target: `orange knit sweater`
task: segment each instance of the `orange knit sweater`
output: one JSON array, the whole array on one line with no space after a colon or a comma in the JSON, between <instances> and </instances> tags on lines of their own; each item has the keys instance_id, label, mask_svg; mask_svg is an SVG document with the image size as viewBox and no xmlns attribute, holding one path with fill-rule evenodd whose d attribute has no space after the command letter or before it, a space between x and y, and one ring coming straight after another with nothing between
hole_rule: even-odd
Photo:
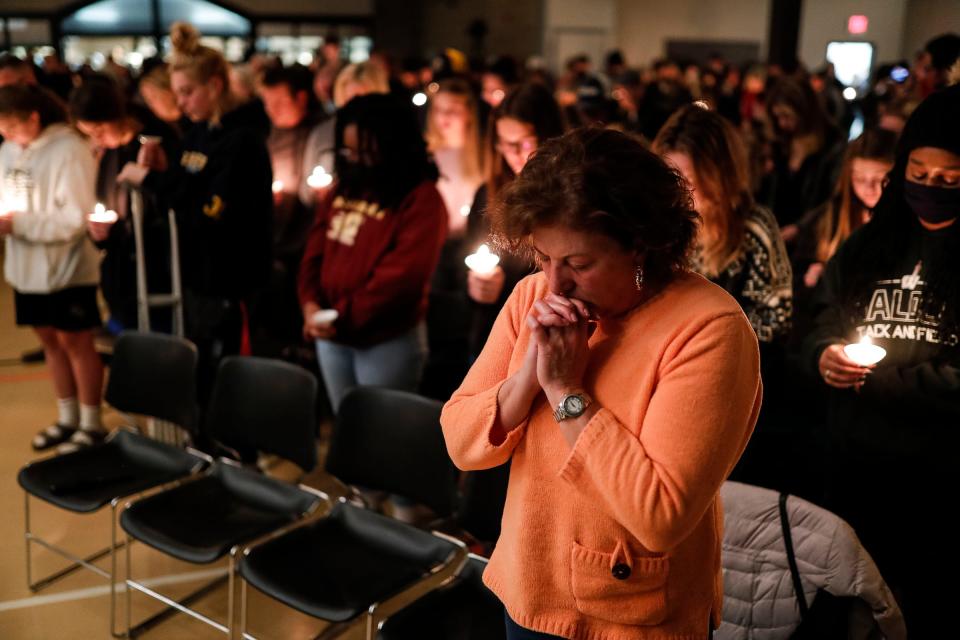
<instances>
[{"instance_id":1,"label":"orange knit sweater","mask_svg":"<svg viewBox=\"0 0 960 640\"><path fill-rule=\"evenodd\" d=\"M745 447L757 418L762 393L757 342L751 326L733 298L700 276L684 273L656 297L619 319L602 321L589 340L590 354L583 386L600 408L571 448L564 439L542 392L535 401L527 421L504 438L497 416L497 395L503 380L520 368L530 335L524 320L534 302L549 293L543 273L524 278L505 305L478 360L444 409L441 420L450 456L462 470L485 469L512 461L502 533L483 578L520 626L572 639L619 640L642 638L703 640L711 619L718 626L722 603L721 553L722 517L718 491Z\"/></svg>"}]
</instances>

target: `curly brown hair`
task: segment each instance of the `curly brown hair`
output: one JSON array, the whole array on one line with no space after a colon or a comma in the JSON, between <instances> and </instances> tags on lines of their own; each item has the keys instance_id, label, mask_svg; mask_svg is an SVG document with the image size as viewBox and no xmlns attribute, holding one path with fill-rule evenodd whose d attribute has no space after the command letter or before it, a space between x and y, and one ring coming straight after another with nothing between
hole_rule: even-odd
<instances>
[{"instance_id":1,"label":"curly brown hair","mask_svg":"<svg viewBox=\"0 0 960 640\"><path fill-rule=\"evenodd\" d=\"M600 233L618 242L625 250L636 251L644 257L644 280L648 285L663 286L679 271L685 270L696 233L697 217L690 194L682 177L657 155L646 149L637 137L617 131L593 127L573 130L540 146L517 178L504 188L491 208L492 226L497 243L506 249L530 254L529 237L536 227L560 225L579 231Z\"/></svg>"}]
</instances>

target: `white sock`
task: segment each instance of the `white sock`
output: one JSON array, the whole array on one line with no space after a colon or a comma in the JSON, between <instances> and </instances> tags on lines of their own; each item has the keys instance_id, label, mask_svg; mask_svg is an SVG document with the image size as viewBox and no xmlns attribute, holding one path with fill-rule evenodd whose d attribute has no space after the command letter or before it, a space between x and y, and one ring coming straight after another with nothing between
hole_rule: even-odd
<instances>
[{"instance_id":1,"label":"white sock","mask_svg":"<svg viewBox=\"0 0 960 640\"><path fill-rule=\"evenodd\" d=\"M84 430L95 431L102 429L101 420L101 410L99 405L91 406L80 404L80 428Z\"/></svg>"},{"instance_id":2,"label":"white sock","mask_svg":"<svg viewBox=\"0 0 960 640\"><path fill-rule=\"evenodd\" d=\"M63 398L57 399L58 416L57 423L65 427L77 428L79 420L79 411L77 397L70 398Z\"/></svg>"}]
</instances>

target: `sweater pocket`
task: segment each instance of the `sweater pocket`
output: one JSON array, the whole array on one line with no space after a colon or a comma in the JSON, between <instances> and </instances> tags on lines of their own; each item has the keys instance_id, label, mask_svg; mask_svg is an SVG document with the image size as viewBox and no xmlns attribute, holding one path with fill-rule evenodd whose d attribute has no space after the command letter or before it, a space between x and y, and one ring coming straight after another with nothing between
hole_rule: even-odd
<instances>
[{"instance_id":1,"label":"sweater pocket","mask_svg":"<svg viewBox=\"0 0 960 640\"><path fill-rule=\"evenodd\" d=\"M586 548L574 541L571 553L571 578L572 590L578 610L585 615L624 625L653 625L661 623L667 616L667 580L669 573L669 558L665 556L659 557L634 557L620 544L614 553L604 553Z\"/></svg>"}]
</instances>

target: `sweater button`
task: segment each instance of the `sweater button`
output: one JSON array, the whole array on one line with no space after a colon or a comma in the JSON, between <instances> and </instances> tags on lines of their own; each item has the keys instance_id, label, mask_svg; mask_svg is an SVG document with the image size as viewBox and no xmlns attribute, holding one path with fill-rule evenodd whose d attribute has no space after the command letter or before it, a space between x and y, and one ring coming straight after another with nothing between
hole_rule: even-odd
<instances>
[{"instance_id":1,"label":"sweater button","mask_svg":"<svg viewBox=\"0 0 960 640\"><path fill-rule=\"evenodd\" d=\"M612 573L613 577L619 580L625 580L629 578L631 574L631 568L627 564L621 563L617 563L612 569Z\"/></svg>"}]
</instances>

